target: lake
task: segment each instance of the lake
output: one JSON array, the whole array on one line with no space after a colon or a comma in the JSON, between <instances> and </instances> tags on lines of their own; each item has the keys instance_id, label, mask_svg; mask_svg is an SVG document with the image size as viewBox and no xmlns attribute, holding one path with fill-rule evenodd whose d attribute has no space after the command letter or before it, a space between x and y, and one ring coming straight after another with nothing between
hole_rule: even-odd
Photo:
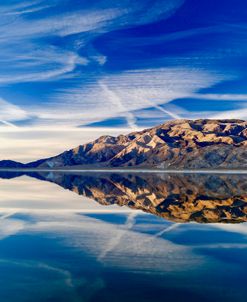
<instances>
[{"instance_id":1,"label":"lake","mask_svg":"<svg viewBox=\"0 0 247 302\"><path fill-rule=\"evenodd\" d=\"M247 174L201 174L161 173L65 172L17 172L0 171L0 301L38 301L129 301L246 301L247 289L246 285L247 273Z\"/></svg>"}]
</instances>

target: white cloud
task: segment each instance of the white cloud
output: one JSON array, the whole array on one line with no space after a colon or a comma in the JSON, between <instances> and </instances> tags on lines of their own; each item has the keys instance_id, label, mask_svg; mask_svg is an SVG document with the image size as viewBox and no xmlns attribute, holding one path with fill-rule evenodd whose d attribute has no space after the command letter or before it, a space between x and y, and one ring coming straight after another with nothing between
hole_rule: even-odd
<instances>
[{"instance_id":1,"label":"white cloud","mask_svg":"<svg viewBox=\"0 0 247 302\"><path fill-rule=\"evenodd\" d=\"M218 93L210 94L204 93L202 94L200 93L196 94L197 93L190 95L190 98L204 99L207 100L214 100L221 101L219 100L228 101L243 101L243 102L247 101L247 94L226 94Z\"/></svg>"},{"instance_id":2,"label":"white cloud","mask_svg":"<svg viewBox=\"0 0 247 302\"><path fill-rule=\"evenodd\" d=\"M43 1L44 0L34 0L18 2L16 4L16 1L12 1L10 0L8 4L4 3L0 3L0 13L3 15L7 14L7 15L12 13L14 14L22 11L23 10L34 8L38 6L39 7ZM52 2L53 0L49 1Z\"/></svg>"},{"instance_id":3,"label":"white cloud","mask_svg":"<svg viewBox=\"0 0 247 302\"><path fill-rule=\"evenodd\" d=\"M53 14L39 19L35 18L27 19L20 14L22 8L25 9L31 6L30 10L34 10L39 7L33 6L36 2L32 1L18 5L0 8L0 45L0 85L7 85L13 83L44 81L52 79L58 79L68 75L66 74L71 73L70 78L76 76L73 73L77 65L87 65L92 60L100 65L104 64L106 58L97 53L97 57L89 58L81 57L76 50L68 50L53 46L46 42L41 42L37 40L55 35L62 36L92 31L91 36L91 40L94 36L94 30L100 30L101 32L108 22L122 14L120 10L116 9L111 9L69 12L71 13ZM6 12L13 14L18 14L14 16L10 15L6 16ZM83 45L83 37L81 37L80 45Z\"/></svg>"},{"instance_id":4,"label":"white cloud","mask_svg":"<svg viewBox=\"0 0 247 302\"><path fill-rule=\"evenodd\" d=\"M56 47L41 47L37 48L34 44L28 43L22 46L19 46L11 42L7 45L0 46L0 51L2 54L0 58L0 65L2 68L0 71L0 85L4 85L14 83L30 82L43 81L51 79L57 79L62 77L68 73L73 72L76 66L80 65L84 66L88 64L88 60L71 51L62 50ZM18 47L18 54L16 52Z\"/></svg>"},{"instance_id":5,"label":"white cloud","mask_svg":"<svg viewBox=\"0 0 247 302\"><path fill-rule=\"evenodd\" d=\"M130 129L123 129L115 128L117 129L103 128L87 128L59 127L55 128L50 126L51 127L45 127L37 128L33 127L29 128L22 128L20 127L17 129L9 127L0 127L0 143L1 149L0 156L0 160L9 159L24 162L28 162L42 158L54 156L66 150L76 147L81 144L89 142L97 138L102 135L118 135L122 133L128 133Z\"/></svg>"},{"instance_id":6,"label":"white cloud","mask_svg":"<svg viewBox=\"0 0 247 302\"><path fill-rule=\"evenodd\" d=\"M212 118L219 119L230 119L228 118L235 119L241 119L246 120L247 118L247 108L246 106L241 109L235 110L228 110L221 112L215 113L212 117Z\"/></svg>"},{"instance_id":7,"label":"white cloud","mask_svg":"<svg viewBox=\"0 0 247 302\"><path fill-rule=\"evenodd\" d=\"M85 10L55 15L38 19L27 20L21 17L17 17L13 18L13 22L3 23L0 29L0 41L4 41L15 40L20 41L20 39L29 39L33 37L42 37L54 35L61 36L65 36L73 34L83 33L100 29L104 29L108 22L122 15L121 10L115 9L103 9L105 10L85 11Z\"/></svg>"},{"instance_id":8,"label":"white cloud","mask_svg":"<svg viewBox=\"0 0 247 302\"><path fill-rule=\"evenodd\" d=\"M18 106L12 104L0 98L0 122L8 126L14 126L14 124L12 122L20 120L26 119L28 116L27 112Z\"/></svg>"},{"instance_id":9,"label":"white cloud","mask_svg":"<svg viewBox=\"0 0 247 302\"><path fill-rule=\"evenodd\" d=\"M41 39L54 36L58 36L62 37L75 34L82 34L76 43L82 48L87 44L87 49L93 48L90 44L93 39L98 35L108 31L138 23L147 23L157 19L167 17L183 4L183 0L169 0L163 1L158 5L149 5L149 14L146 14L146 3L136 5L128 0L113 4L105 3L99 3L99 8L93 7L75 11L62 11L53 9L52 13L44 15L37 15L33 18L25 15L31 15L37 11L57 5L59 7L59 1L49 1L49 5L45 0L36 0L20 2L12 1L7 4L0 5L0 67L0 85L23 82L44 81L48 79L56 79L74 71L77 64L82 65L86 65L92 60L100 65L104 65L106 61L106 57L92 50L93 54L89 52L87 58L81 58L78 54L76 49L73 51L63 51L58 47L50 47L49 42L39 41ZM73 78L75 74L69 76ZM69 48L73 49L73 45Z\"/></svg>"},{"instance_id":10,"label":"white cloud","mask_svg":"<svg viewBox=\"0 0 247 302\"><path fill-rule=\"evenodd\" d=\"M144 109L150 107L154 107L173 118L178 117L180 109L170 107L173 112L158 105L168 103L177 98L182 98L191 96L200 89L208 87L226 78L223 76L189 68L162 68L155 69L130 71L103 77L97 82L87 87L79 87L67 90L62 90L49 100L50 101L45 110L36 106L31 109L33 113L43 119L60 120L73 118L76 121L83 125L88 123L105 119L117 116L121 116L125 117L131 127L135 127L135 118L132 112L136 110Z\"/></svg>"},{"instance_id":11,"label":"white cloud","mask_svg":"<svg viewBox=\"0 0 247 302\"><path fill-rule=\"evenodd\" d=\"M7 16L15 16L19 15L30 14L34 13L39 12L45 9L51 8L56 3L52 4L50 0L50 3L45 5L41 3L44 0L40 0L38 1L24 2L19 4L19 5L6 6L3 8L1 9L0 7L0 13L1 13Z\"/></svg>"},{"instance_id":12,"label":"white cloud","mask_svg":"<svg viewBox=\"0 0 247 302\"><path fill-rule=\"evenodd\" d=\"M60 9L60 1L31 0L29 1L11 1L0 5L0 88L12 84L50 81L67 80L65 89L46 91L47 100L42 99L42 103L37 99L36 103L17 106L8 101L0 99L0 122L6 126L1 131L1 158L7 158L20 159L25 161L51 155L91 139L85 131L77 132L76 127L116 117L124 117L128 124L128 130L137 128L138 117L145 118L147 114L142 110L153 107L161 120L169 118L220 117L233 117L246 118L246 111L244 107L240 110L229 111L221 114L214 112L188 112L182 108L169 104L173 99L186 97L208 99L222 99L246 101L246 95L198 94L200 89L209 87L231 77L218 72L204 70L202 62L208 54L203 50L199 57L200 64L190 65L199 53L190 54L186 57L172 57L167 58L168 63L176 62L175 66L181 65L185 67L142 69L108 75L103 72L103 65L109 61L105 55L99 53L92 41L99 35L118 29L140 24L145 24L168 18L185 2L181 0L170 0L153 2L147 1L136 3L130 0L117 1L113 3L106 1L98 1L97 6L88 4L87 9L75 10L68 10ZM219 25L208 26L152 37L139 37L134 45L150 45L150 43L165 42L198 35L231 30L230 26L226 28ZM15 126L15 121L21 121L29 118L29 124L34 130L29 132L30 139L26 139L25 134L30 128L6 137L6 133L10 134L9 128ZM56 36L58 40L64 42L64 38L75 34L80 34L74 39L70 38L71 44L60 47L58 42L55 46L50 44L49 39ZM58 127L68 128L69 132L63 132L55 138ZM47 14L37 12L51 7ZM102 129L104 133L115 133L110 129ZM46 135L46 140L41 137L42 130ZM18 156L15 149L18 145L20 151ZM21 104L20 100L13 100L15 104ZM47 127L51 128L51 133L47 133ZM92 72L90 64L96 68ZM87 77L88 69L91 73ZM217 55L222 55L222 50Z\"/></svg>"}]
</instances>

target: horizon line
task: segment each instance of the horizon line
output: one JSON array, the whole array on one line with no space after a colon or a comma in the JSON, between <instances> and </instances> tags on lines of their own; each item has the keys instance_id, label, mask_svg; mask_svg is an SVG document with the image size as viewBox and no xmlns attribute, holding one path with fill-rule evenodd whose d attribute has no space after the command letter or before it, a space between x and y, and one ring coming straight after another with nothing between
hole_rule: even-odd
<instances>
[{"instance_id":1,"label":"horizon line","mask_svg":"<svg viewBox=\"0 0 247 302\"><path fill-rule=\"evenodd\" d=\"M110 173L114 172L121 173L156 173L160 174L161 173L165 173L170 174L168 173L177 174L175 173L182 174L215 174L247 174L247 169L182 169L178 170L174 169L168 170L170 169L159 169L149 168L151 169L146 168L142 169L138 168L129 169L118 169L120 168L114 169L115 168L107 169L102 169L98 168L92 169L69 169L71 168L65 169L33 169L25 168L21 169L13 168L0 168L0 172L57 172L55 173L60 172L68 174L69 173L86 173L84 172L91 173L96 173L101 172Z\"/></svg>"}]
</instances>

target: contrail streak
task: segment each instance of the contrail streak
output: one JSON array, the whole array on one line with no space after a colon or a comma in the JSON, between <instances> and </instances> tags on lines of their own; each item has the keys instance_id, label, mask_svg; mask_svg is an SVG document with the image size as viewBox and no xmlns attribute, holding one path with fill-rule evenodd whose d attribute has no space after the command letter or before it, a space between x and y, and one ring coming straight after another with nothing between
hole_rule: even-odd
<instances>
[{"instance_id":1,"label":"contrail streak","mask_svg":"<svg viewBox=\"0 0 247 302\"><path fill-rule=\"evenodd\" d=\"M12 123L2 120L0 121L5 125L9 126L13 128L19 128L17 126Z\"/></svg>"}]
</instances>

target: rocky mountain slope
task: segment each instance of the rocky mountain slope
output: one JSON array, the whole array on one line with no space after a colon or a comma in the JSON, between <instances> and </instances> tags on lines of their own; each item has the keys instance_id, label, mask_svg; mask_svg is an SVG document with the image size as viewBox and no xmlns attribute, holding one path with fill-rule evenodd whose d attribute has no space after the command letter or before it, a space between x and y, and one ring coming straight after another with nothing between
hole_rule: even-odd
<instances>
[{"instance_id":1,"label":"rocky mountain slope","mask_svg":"<svg viewBox=\"0 0 247 302\"><path fill-rule=\"evenodd\" d=\"M105 167L109 168L124 167L154 168L167 169L215 169L219 168L228 169L242 169L247 168L247 121L237 120L173 120L153 128L147 129L140 132L134 132L127 135L121 135L117 137L107 136L103 136L93 142L82 145L51 158L40 160L36 162L29 163L26 167L31 168L58 168L74 166L86 168L95 167Z\"/></svg>"}]
</instances>

